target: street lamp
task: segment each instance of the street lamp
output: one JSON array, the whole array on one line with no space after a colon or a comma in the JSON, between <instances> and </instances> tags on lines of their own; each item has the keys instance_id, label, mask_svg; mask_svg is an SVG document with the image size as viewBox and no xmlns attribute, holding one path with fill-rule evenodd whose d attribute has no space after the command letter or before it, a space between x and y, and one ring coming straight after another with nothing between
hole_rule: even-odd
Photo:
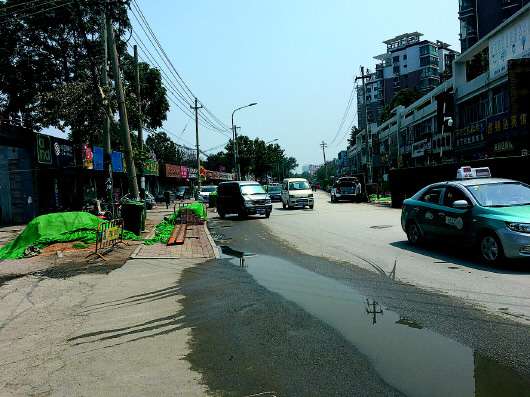
<instances>
[{"instance_id":1,"label":"street lamp","mask_svg":"<svg viewBox=\"0 0 530 397\"><path fill-rule=\"evenodd\" d=\"M267 145L272 143L275 142L279 141L279 139L277 138L275 139L274 139L265 143Z\"/></svg>"},{"instance_id":2,"label":"street lamp","mask_svg":"<svg viewBox=\"0 0 530 397\"><path fill-rule=\"evenodd\" d=\"M237 135L236 128L234 122L234 114L238 111L242 109L257 105L257 101L249 104L235 109L232 113L232 121L233 143L233 147L234 165L234 169L236 173L237 180L241 180L240 169L238 162L237 155Z\"/></svg>"}]
</instances>

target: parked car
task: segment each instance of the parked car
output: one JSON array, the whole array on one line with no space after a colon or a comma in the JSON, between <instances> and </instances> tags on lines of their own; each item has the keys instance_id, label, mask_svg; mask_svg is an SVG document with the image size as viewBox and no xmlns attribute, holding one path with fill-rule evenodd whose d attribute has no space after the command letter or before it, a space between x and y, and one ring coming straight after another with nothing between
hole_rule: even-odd
<instances>
[{"instance_id":1,"label":"parked car","mask_svg":"<svg viewBox=\"0 0 530 397\"><path fill-rule=\"evenodd\" d=\"M224 219L227 214L237 214L239 217L244 218L250 215L263 215L268 219L272 211L272 206L271 199L260 184L256 182L240 181L233 182L223 182L219 184L217 192L217 211L220 217Z\"/></svg>"},{"instance_id":2,"label":"parked car","mask_svg":"<svg viewBox=\"0 0 530 397\"><path fill-rule=\"evenodd\" d=\"M530 258L530 186L520 182L507 179L491 178L489 168L479 168L463 167L459 170L457 180L432 184L422 189L411 198L404 201L401 219L402 226L410 243L417 244L426 239L436 240L445 245L460 244L476 247L485 263L498 263L504 258Z\"/></svg>"},{"instance_id":3,"label":"parked car","mask_svg":"<svg viewBox=\"0 0 530 397\"><path fill-rule=\"evenodd\" d=\"M205 186L201 186L201 188L198 194L198 201L202 202L206 204L209 204L209 198L210 194L217 191L217 186L213 185L207 185Z\"/></svg>"},{"instance_id":4,"label":"parked car","mask_svg":"<svg viewBox=\"0 0 530 397\"><path fill-rule=\"evenodd\" d=\"M309 183L306 179L300 178L288 178L283 181L281 197L283 208L304 207L308 206L310 209L314 209L314 196Z\"/></svg>"},{"instance_id":5,"label":"parked car","mask_svg":"<svg viewBox=\"0 0 530 397\"><path fill-rule=\"evenodd\" d=\"M190 188L186 186L179 186L175 192L174 191L175 199L178 200L183 200L188 199L192 197L192 194Z\"/></svg>"},{"instance_id":6,"label":"parked car","mask_svg":"<svg viewBox=\"0 0 530 397\"><path fill-rule=\"evenodd\" d=\"M333 185L331 189L331 203L337 202L343 200L355 201L360 202L361 200L362 192L361 185L358 179L354 177L343 177L336 180Z\"/></svg>"},{"instance_id":7,"label":"parked car","mask_svg":"<svg viewBox=\"0 0 530 397\"><path fill-rule=\"evenodd\" d=\"M281 201L281 194L282 188L281 184L277 183L273 183L266 186L265 190L269 195L271 199L271 201Z\"/></svg>"}]
</instances>

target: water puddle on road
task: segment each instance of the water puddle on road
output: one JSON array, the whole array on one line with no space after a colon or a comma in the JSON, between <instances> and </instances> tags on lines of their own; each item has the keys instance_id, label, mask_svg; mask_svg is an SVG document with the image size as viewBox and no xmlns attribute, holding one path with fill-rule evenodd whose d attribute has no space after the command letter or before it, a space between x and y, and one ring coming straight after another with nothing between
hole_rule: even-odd
<instances>
[{"instance_id":1,"label":"water puddle on road","mask_svg":"<svg viewBox=\"0 0 530 397\"><path fill-rule=\"evenodd\" d=\"M510 369L477 354L471 348L428 329L410 319L403 318L397 313L387 310L376 302L365 297L352 288L337 281L309 271L281 258L259 255L251 255L222 246L223 252L234 264L245 268L260 285L290 301L295 303L309 313L323 321L338 331L363 354L367 357L378 374L389 384L409 396L517 396L526 395L530 389L530 383Z\"/></svg>"}]
</instances>

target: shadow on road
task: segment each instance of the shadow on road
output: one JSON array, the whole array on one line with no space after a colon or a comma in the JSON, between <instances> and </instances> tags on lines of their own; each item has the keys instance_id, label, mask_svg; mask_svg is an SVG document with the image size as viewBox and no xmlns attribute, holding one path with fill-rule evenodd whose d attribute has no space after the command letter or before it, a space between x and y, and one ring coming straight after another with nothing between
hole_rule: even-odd
<instances>
[{"instance_id":1,"label":"shadow on road","mask_svg":"<svg viewBox=\"0 0 530 397\"><path fill-rule=\"evenodd\" d=\"M453 269L458 270L457 266L459 266L501 274L518 274L525 275L530 274L530 261L510 260L506 260L503 264L495 266L489 266L482 264L473 251L473 248L454 245L442 247L431 242L425 243L420 246L411 245L408 241L398 241L389 244L392 246L407 251L422 255L428 256L438 260L433 263L447 265Z\"/></svg>"}]
</instances>

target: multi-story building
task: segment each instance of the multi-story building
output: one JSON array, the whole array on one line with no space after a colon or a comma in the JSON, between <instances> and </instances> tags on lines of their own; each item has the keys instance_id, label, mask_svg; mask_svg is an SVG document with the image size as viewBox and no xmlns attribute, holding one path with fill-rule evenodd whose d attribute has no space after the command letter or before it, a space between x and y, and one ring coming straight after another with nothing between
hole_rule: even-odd
<instances>
[{"instance_id":1,"label":"multi-story building","mask_svg":"<svg viewBox=\"0 0 530 397\"><path fill-rule=\"evenodd\" d=\"M406 88L415 89L422 93L426 93L438 86L440 82L450 77L452 71L451 66L457 54L454 50L450 49L450 45L441 41L434 42L420 39L424 35L418 31L397 36L384 42L387 46L387 52L374 58L382 63L384 87L384 103L388 104L397 92Z\"/></svg>"},{"instance_id":2,"label":"multi-story building","mask_svg":"<svg viewBox=\"0 0 530 397\"><path fill-rule=\"evenodd\" d=\"M460 37L461 45L461 51L464 52L493 30L508 18L521 9L524 5L528 4L530 0L459 0Z\"/></svg>"},{"instance_id":3,"label":"multi-story building","mask_svg":"<svg viewBox=\"0 0 530 397\"><path fill-rule=\"evenodd\" d=\"M382 112L385 104L384 97L384 85L383 66L382 64L378 64L375 71L367 70L367 77L364 85L361 84L356 87L357 91L358 123L360 130L365 129L367 125L367 117L369 124L378 124L380 121ZM365 109L365 101L367 105Z\"/></svg>"}]
</instances>

